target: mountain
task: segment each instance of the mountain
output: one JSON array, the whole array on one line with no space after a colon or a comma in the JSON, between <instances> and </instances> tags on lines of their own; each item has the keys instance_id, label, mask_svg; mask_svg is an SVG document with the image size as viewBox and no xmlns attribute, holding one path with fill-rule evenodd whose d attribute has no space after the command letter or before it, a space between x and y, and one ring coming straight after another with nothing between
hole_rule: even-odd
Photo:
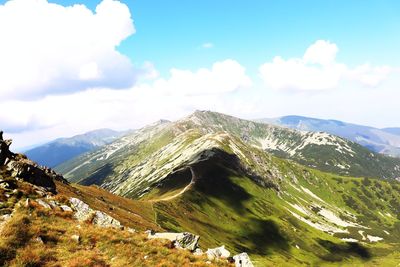
<instances>
[{"instance_id":1,"label":"mountain","mask_svg":"<svg viewBox=\"0 0 400 267\"><path fill-rule=\"evenodd\" d=\"M249 263L248 255L244 253L234 256L228 261L216 256L210 259L214 252L223 250L211 249L208 254L200 252L198 245L199 237L189 233L162 233L166 231L155 223L153 203L126 199L110 193L97 187L89 187L70 184L59 175L50 169L41 167L21 154L12 153L9 149L11 140L3 140L1 130L0 133L0 266L147 266L213 266L232 267L241 261ZM145 233L147 229L162 232L153 234Z\"/></svg>"},{"instance_id":2,"label":"mountain","mask_svg":"<svg viewBox=\"0 0 400 267\"><path fill-rule=\"evenodd\" d=\"M342 137L355 142L375 152L376 152L398 157L400 156L400 128L388 128L380 129L372 127L353 124L335 120L325 120L300 116L286 116L273 119L261 119L256 121L278 125L304 131L325 132Z\"/></svg>"},{"instance_id":3,"label":"mountain","mask_svg":"<svg viewBox=\"0 0 400 267\"><path fill-rule=\"evenodd\" d=\"M354 266L390 266L397 262L400 233L400 183L394 179L376 179L399 177L399 160L371 152L362 146L339 137L323 133L303 132L276 126L244 120L215 112L199 111L176 122L161 121L120 138L98 150L80 156L57 167L70 182L78 182L81 186L96 185L117 195L140 201L144 205L151 202L155 223L164 229L175 232L189 231L200 236L203 248L224 244L231 253L248 252L255 266L323 266L327 265ZM364 174L370 178L356 178Z\"/></svg>"},{"instance_id":4,"label":"mountain","mask_svg":"<svg viewBox=\"0 0 400 267\"><path fill-rule=\"evenodd\" d=\"M382 130L388 133L394 134L396 135L400 135L400 128L383 128Z\"/></svg>"},{"instance_id":5,"label":"mountain","mask_svg":"<svg viewBox=\"0 0 400 267\"><path fill-rule=\"evenodd\" d=\"M277 156L293 160L304 165L326 171L346 175L385 178L393 178L400 177L400 160L372 152L358 144L339 137L320 132L308 132L293 130L287 128L244 120L218 113L197 111L191 116L176 122L162 121L125 136L100 149L67 162L57 167L57 170L64 174L69 180L77 182L85 178L87 183L105 184L106 188L116 190L115 187L125 187L121 182L143 181L136 176L149 169L149 175L160 177L169 170L164 170L166 162L177 165L188 160L190 156L215 144L215 140L225 135L238 139L250 148L258 148ZM106 179L108 181L100 181L98 177ZM171 161L171 157L177 162ZM169 153L164 152L165 148Z\"/></svg>"},{"instance_id":6,"label":"mountain","mask_svg":"<svg viewBox=\"0 0 400 267\"><path fill-rule=\"evenodd\" d=\"M68 138L61 138L39 146L24 152L28 157L44 166L54 167L70 159L89 151L95 150L104 145L109 143L126 133L124 132L120 132L107 129L99 129Z\"/></svg>"}]
</instances>

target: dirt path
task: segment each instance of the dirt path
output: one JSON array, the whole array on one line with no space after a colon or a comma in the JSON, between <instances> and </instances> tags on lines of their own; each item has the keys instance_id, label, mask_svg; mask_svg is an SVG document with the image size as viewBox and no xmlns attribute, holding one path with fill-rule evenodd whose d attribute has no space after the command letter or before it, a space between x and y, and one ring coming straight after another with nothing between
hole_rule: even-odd
<instances>
[{"instance_id":1,"label":"dirt path","mask_svg":"<svg viewBox=\"0 0 400 267\"><path fill-rule=\"evenodd\" d=\"M195 174L192 168L190 167L189 166L191 173L191 177L192 175L191 181L188 185L179 192L175 194L174 195L159 199L155 200L154 201L154 202L167 201L171 200L177 197L178 197L184 193L194 184L195 178Z\"/></svg>"}]
</instances>

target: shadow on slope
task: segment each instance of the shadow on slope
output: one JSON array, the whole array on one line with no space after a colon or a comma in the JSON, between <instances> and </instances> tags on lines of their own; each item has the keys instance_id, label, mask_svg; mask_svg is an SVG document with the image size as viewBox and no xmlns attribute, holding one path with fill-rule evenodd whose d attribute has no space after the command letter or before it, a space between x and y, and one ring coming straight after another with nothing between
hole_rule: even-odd
<instances>
[{"instance_id":1,"label":"shadow on slope","mask_svg":"<svg viewBox=\"0 0 400 267\"><path fill-rule=\"evenodd\" d=\"M334 262L338 262L342 261L347 258L352 257L356 257L360 258L364 260L368 260L372 258L372 256L369 249L358 243L354 242L348 242L344 244L340 244L334 243L328 240L318 239L318 243L323 247L330 253L328 253L319 257L325 261Z\"/></svg>"}]
</instances>

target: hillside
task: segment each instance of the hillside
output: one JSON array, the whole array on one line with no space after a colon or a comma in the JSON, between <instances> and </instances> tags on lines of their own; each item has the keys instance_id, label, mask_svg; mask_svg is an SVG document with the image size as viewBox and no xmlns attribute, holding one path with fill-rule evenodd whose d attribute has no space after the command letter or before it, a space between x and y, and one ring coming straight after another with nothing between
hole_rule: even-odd
<instances>
[{"instance_id":1,"label":"hillside","mask_svg":"<svg viewBox=\"0 0 400 267\"><path fill-rule=\"evenodd\" d=\"M28 150L24 152L27 156L41 165L50 167L52 168L60 164L84 153L95 150L104 145L110 143L114 140L122 136L126 132L119 132L108 129L100 129L78 135L68 138L61 138Z\"/></svg>"},{"instance_id":2,"label":"hillside","mask_svg":"<svg viewBox=\"0 0 400 267\"><path fill-rule=\"evenodd\" d=\"M381 153L396 157L400 156L400 130L397 128L386 128L382 129L366 126L348 123L335 120L326 120L300 116L285 116L273 119L261 119L257 121L286 127L304 131L325 132L342 137L357 143L375 152Z\"/></svg>"},{"instance_id":3,"label":"hillside","mask_svg":"<svg viewBox=\"0 0 400 267\"><path fill-rule=\"evenodd\" d=\"M207 247L224 243L231 253L248 252L255 266L306 266L310 265L371 266L381 265L390 266L396 262L399 256L400 225L398 215L400 211L400 184L395 180L363 178L326 173L271 155L269 151L295 159L301 155L308 155L315 160L322 155L341 160L352 160L346 163L355 167L359 159L367 158L371 162L362 166L368 170L349 168L354 173L374 171L368 164L374 164L375 173L385 171L380 161L393 160L373 153L358 145L341 138L325 134L300 132L284 128L247 121L217 113L207 112L198 112L177 122L160 122L141 129L132 135L126 136L95 152L87 154L63 166L67 178L84 185L95 184L121 196L152 203L157 224L170 231L187 230L201 236L201 245ZM342 168L334 168L339 174Z\"/></svg>"},{"instance_id":4,"label":"hillside","mask_svg":"<svg viewBox=\"0 0 400 267\"><path fill-rule=\"evenodd\" d=\"M400 159L393 158L374 153L355 143L342 138L324 133L299 131L271 125L244 120L219 113L198 111L186 118L175 122L168 122L164 121L149 126L117 140L111 144L91 153L76 158L57 167L57 169L73 182L85 179L84 184L97 184L113 191L118 189L114 187L127 188L124 184L134 180L139 183L145 182L140 178L145 176L147 180L158 179L166 175L172 168L187 160L195 153L213 146L220 136L228 135L244 142L248 149L261 149L280 157L290 159L307 166L342 175L387 178L393 178L400 177Z\"/></svg>"},{"instance_id":5,"label":"hillside","mask_svg":"<svg viewBox=\"0 0 400 267\"><path fill-rule=\"evenodd\" d=\"M148 234L145 230L160 231L162 236L165 230L158 226L154 218L154 208L152 202L135 201L119 197L97 187L89 187L72 185L50 169L41 167L21 154L15 154L9 151L11 140L3 140L0 131L0 266L68 266L72 267L85 266L171 266L232 266L237 261L246 259L244 253L229 259L217 257L211 258L209 254L200 251L196 240L190 244L196 248L195 254L189 249L186 237L193 235L189 233L180 234L168 233L176 236L176 239L170 240Z\"/></svg>"}]
</instances>

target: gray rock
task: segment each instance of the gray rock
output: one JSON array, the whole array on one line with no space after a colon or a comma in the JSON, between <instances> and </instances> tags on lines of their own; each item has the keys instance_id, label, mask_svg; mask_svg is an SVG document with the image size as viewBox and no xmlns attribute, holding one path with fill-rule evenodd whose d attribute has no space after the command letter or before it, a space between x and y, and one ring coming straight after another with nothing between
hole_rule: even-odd
<instances>
[{"instance_id":1,"label":"gray rock","mask_svg":"<svg viewBox=\"0 0 400 267\"><path fill-rule=\"evenodd\" d=\"M80 242L81 238L79 235L73 235L72 234L71 239L78 243Z\"/></svg>"},{"instance_id":2,"label":"gray rock","mask_svg":"<svg viewBox=\"0 0 400 267\"><path fill-rule=\"evenodd\" d=\"M52 209L50 205L46 202L41 199L36 199L36 202L41 206L46 209Z\"/></svg>"},{"instance_id":3,"label":"gray rock","mask_svg":"<svg viewBox=\"0 0 400 267\"><path fill-rule=\"evenodd\" d=\"M251 261L247 253L240 253L242 254L235 255L233 258L235 262L235 267L254 267L254 266Z\"/></svg>"},{"instance_id":4,"label":"gray rock","mask_svg":"<svg viewBox=\"0 0 400 267\"><path fill-rule=\"evenodd\" d=\"M194 252L193 251L193 255L197 256L201 256L205 253L199 248L196 248Z\"/></svg>"},{"instance_id":5,"label":"gray rock","mask_svg":"<svg viewBox=\"0 0 400 267\"><path fill-rule=\"evenodd\" d=\"M198 246L198 242L200 237L196 235L186 232L184 232L176 237L176 238L173 242L174 246L177 248L186 249L192 251L194 251Z\"/></svg>"},{"instance_id":6,"label":"gray rock","mask_svg":"<svg viewBox=\"0 0 400 267\"><path fill-rule=\"evenodd\" d=\"M126 230L131 233L136 233L136 230L132 228L128 227L127 226Z\"/></svg>"},{"instance_id":7,"label":"gray rock","mask_svg":"<svg viewBox=\"0 0 400 267\"><path fill-rule=\"evenodd\" d=\"M81 221L89 220L94 212L88 205L79 199L75 198L71 198L69 199L71 206L75 211L74 217L78 220Z\"/></svg>"},{"instance_id":8,"label":"gray rock","mask_svg":"<svg viewBox=\"0 0 400 267\"><path fill-rule=\"evenodd\" d=\"M65 205L60 205L61 210L63 211L72 212L73 211L69 206Z\"/></svg>"},{"instance_id":9,"label":"gray rock","mask_svg":"<svg viewBox=\"0 0 400 267\"><path fill-rule=\"evenodd\" d=\"M206 253L209 260L213 260L221 258L227 258L230 256L230 252L226 249L225 250L225 246L221 246L213 249L208 249Z\"/></svg>"},{"instance_id":10,"label":"gray rock","mask_svg":"<svg viewBox=\"0 0 400 267\"><path fill-rule=\"evenodd\" d=\"M39 236L35 238L34 241L34 242L42 244L44 244L44 243L41 237Z\"/></svg>"},{"instance_id":11,"label":"gray rock","mask_svg":"<svg viewBox=\"0 0 400 267\"><path fill-rule=\"evenodd\" d=\"M25 201L24 206L26 208L28 208L30 205L30 200L28 197Z\"/></svg>"},{"instance_id":12,"label":"gray rock","mask_svg":"<svg viewBox=\"0 0 400 267\"><path fill-rule=\"evenodd\" d=\"M102 227L109 227L118 228L122 228L122 226L120 222L112 217L100 211L95 211L94 216L92 222L93 224L98 225Z\"/></svg>"}]
</instances>

